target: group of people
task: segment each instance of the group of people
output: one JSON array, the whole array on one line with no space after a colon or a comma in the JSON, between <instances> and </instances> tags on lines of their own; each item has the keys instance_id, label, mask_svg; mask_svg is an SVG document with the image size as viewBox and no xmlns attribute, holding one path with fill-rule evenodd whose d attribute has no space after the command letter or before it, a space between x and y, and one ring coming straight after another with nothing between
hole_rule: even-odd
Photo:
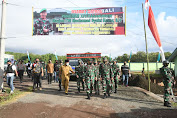
<instances>
[{"instance_id":1,"label":"group of people","mask_svg":"<svg viewBox=\"0 0 177 118\"><path fill-rule=\"evenodd\" d=\"M10 60L7 63L8 65L5 71L6 73L7 80L8 84L11 88L12 94L14 89L13 85L13 81L15 77L15 76L20 78L20 81L22 84L23 80L23 74L26 68L27 73L28 77L32 77L33 83L33 91L35 91L37 87L40 90L42 90L42 84L41 79L44 75L44 73L48 80L48 84L51 84L52 80L59 83L59 91L63 90L61 86L62 84L65 91L65 94L68 95L69 82L70 78L70 73L76 74L77 80L77 84L78 92L79 94L81 90L80 87L80 83L82 83L83 91L86 89L88 100L92 95L92 93L94 90L96 95L100 95L100 91L102 90L104 94L104 99L108 96L113 92L113 88L115 87L114 92L117 93L118 86L120 75L120 70L119 66L115 60L113 64L109 63L106 57L103 58L103 63L101 63L101 60L94 59L96 60L88 59L88 60L87 64L85 64L80 60L78 60L79 65L75 68L75 73L69 64L69 60L65 60L65 61L64 65L62 60L55 60L55 61L54 65L50 59L47 64L43 65L39 60L40 59L36 59L32 65L29 60L28 64L24 64L22 60L21 60L15 65L12 64ZM130 71L129 67L125 64L127 63L125 61L124 64L121 68L122 75L123 79L123 85L128 86L128 78ZM10 78L9 80L7 79Z\"/></svg>"},{"instance_id":2,"label":"group of people","mask_svg":"<svg viewBox=\"0 0 177 118\"><path fill-rule=\"evenodd\" d=\"M120 77L120 68L116 61L113 62L113 64L110 64L105 56L103 59L103 63L101 63L101 60L98 60L97 62L96 58L94 61L90 59L88 59L88 63L85 65L80 61L79 60L79 65L76 69L77 84L78 92L79 94L80 90L80 83L82 83L83 89L83 90L85 89L84 84L85 83L86 85L87 100L88 98L89 100L92 95L94 89L96 95L100 95L100 90L103 91L104 97L103 97L104 99L108 97L113 92L113 88L115 88L113 93L117 93L118 85ZM125 61L124 64L121 68L122 75L123 79L123 85L128 86L128 79L130 71L129 67L125 64L127 63Z\"/></svg>"},{"instance_id":3,"label":"group of people","mask_svg":"<svg viewBox=\"0 0 177 118\"><path fill-rule=\"evenodd\" d=\"M11 88L11 92L12 94L15 88L13 85L13 81L15 77L19 77L22 84L23 80L23 74L25 69L25 67L29 77L32 77L33 83L33 92L38 87L39 90L42 90L42 84L41 79L44 75L44 74L46 70L46 74L45 74L48 79L48 84L51 84L53 78L54 82L59 82L59 91L61 91L62 90L61 85L63 85L63 89L65 90L65 94L68 95L69 82L71 73L76 74L77 81L77 85L78 93L80 93L81 89L81 85L82 83L83 90L84 92L86 88L87 98L88 99L90 99L94 90L95 94L96 95L100 95L100 92L103 91L104 97L103 96L104 99L108 97L112 92L117 93L118 85L120 77L122 75L123 85L128 86L128 80L130 72L129 66L124 61L124 66L123 64L120 68L116 61L113 61L113 64L109 63L107 58L105 56L103 59L103 63L100 62L102 61L98 59L92 60L93 59L88 59L88 61L85 65L81 60L78 60L79 65L75 68L75 72L69 64L69 60L65 60L65 61L64 65L62 60L56 60L54 65L50 59L47 64L43 65L39 60L40 59L36 59L34 63L32 65L29 61L27 64L23 64L23 61L21 60L16 64L12 64L10 60L8 61L7 62L8 66L5 70L5 75L7 83L10 87ZM164 60L163 64L164 66L160 69L164 79L164 106L171 107L169 100L170 95L172 91L172 84L174 84L175 83L173 74L172 74L170 69L168 68L169 62ZM2 92L6 92L5 91L1 85ZM145 75L144 72L144 68L141 74ZM44 70L44 66L46 67Z\"/></svg>"}]
</instances>

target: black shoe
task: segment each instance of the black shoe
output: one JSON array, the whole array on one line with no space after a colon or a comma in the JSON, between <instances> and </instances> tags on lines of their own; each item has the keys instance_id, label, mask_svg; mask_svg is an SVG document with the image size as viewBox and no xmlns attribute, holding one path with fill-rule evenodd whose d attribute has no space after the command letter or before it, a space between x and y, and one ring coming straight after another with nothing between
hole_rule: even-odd
<instances>
[{"instance_id":1,"label":"black shoe","mask_svg":"<svg viewBox=\"0 0 177 118\"><path fill-rule=\"evenodd\" d=\"M105 92L104 95L103 99L106 99L107 97Z\"/></svg>"},{"instance_id":2,"label":"black shoe","mask_svg":"<svg viewBox=\"0 0 177 118\"><path fill-rule=\"evenodd\" d=\"M110 96L110 94L108 93L109 98Z\"/></svg>"},{"instance_id":3,"label":"black shoe","mask_svg":"<svg viewBox=\"0 0 177 118\"><path fill-rule=\"evenodd\" d=\"M114 93L117 93L117 91L116 89Z\"/></svg>"},{"instance_id":4,"label":"black shoe","mask_svg":"<svg viewBox=\"0 0 177 118\"><path fill-rule=\"evenodd\" d=\"M164 106L171 107L171 103L167 102L166 100L164 103Z\"/></svg>"},{"instance_id":5,"label":"black shoe","mask_svg":"<svg viewBox=\"0 0 177 118\"><path fill-rule=\"evenodd\" d=\"M87 93L87 99L90 100L90 95L91 94Z\"/></svg>"},{"instance_id":6,"label":"black shoe","mask_svg":"<svg viewBox=\"0 0 177 118\"><path fill-rule=\"evenodd\" d=\"M65 93L65 95L68 95L68 93Z\"/></svg>"},{"instance_id":7,"label":"black shoe","mask_svg":"<svg viewBox=\"0 0 177 118\"><path fill-rule=\"evenodd\" d=\"M61 91L61 89L57 90L60 91Z\"/></svg>"}]
</instances>

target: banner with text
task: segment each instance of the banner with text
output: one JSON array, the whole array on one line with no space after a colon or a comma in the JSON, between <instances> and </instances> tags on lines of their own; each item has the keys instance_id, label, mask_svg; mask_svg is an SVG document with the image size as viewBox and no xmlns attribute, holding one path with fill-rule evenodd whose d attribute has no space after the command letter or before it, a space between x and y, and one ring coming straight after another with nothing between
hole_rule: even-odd
<instances>
[{"instance_id":1,"label":"banner with text","mask_svg":"<svg viewBox=\"0 0 177 118\"><path fill-rule=\"evenodd\" d=\"M123 7L105 7L103 8L78 8L80 9L72 8L65 8L45 9L45 8L40 10L40 11L36 10L34 11L33 16L33 35L125 35L125 26L123 14L124 14L123 9Z\"/></svg>"}]
</instances>

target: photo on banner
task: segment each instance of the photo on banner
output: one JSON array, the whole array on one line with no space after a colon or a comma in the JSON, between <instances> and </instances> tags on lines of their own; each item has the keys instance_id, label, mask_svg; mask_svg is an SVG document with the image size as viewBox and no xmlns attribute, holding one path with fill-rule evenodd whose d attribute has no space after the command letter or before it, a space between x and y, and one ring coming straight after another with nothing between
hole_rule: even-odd
<instances>
[{"instance_id":1,"label":"photo on banner","mask_svg":"<svg viewBox=\"0 0 177 118\"><path fill-rule=\"evenodd\" d=\"M48 9L44 8L39 11L37 10L39 9L34 9L33 16L33 35L84 35L125 35L125 29L124 14L123 7L104 7L100 8L78 8L80 9L72 8L60 8Z\"/></svg>"}]
</instances>

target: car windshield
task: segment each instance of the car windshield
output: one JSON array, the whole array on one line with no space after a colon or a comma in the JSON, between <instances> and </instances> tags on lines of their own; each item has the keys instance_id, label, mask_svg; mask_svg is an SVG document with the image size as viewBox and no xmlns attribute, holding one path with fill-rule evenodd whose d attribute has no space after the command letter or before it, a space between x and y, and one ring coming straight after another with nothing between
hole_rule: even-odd
<instances>
[{"instance_id":1,"label":"car windshield","mask_svg":"<svg viewBox=\"0 0 177 118\"><path fill-rule=\"evenodd\" d=\"M78 66L79 64L78 65L78 60L70 60L69 63L70 66Z\"/></svg>"}]
</instances>

